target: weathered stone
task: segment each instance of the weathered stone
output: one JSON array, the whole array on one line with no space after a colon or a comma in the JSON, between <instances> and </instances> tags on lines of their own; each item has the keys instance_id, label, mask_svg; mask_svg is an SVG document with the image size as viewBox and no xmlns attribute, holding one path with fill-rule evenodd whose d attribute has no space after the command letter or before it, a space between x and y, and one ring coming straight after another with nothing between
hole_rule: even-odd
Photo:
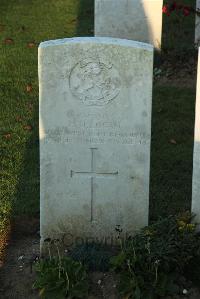
<instances>
[{"instance_id":1,"label":"weathered stone","mask_svg":"<svg viewBox=\"0 0 200 299\"><path fill-rule=\"evenodd\" d=\"M102 36L122 38L144 42L151 43L155 48L160 49L161 44L162 22L162 10L163 0L95 0L95 36Z\"/></svg>"},{"instance_id":2,"label":"weathered stone","mask_svg":"<svg viewBox=\"0 0 200 299\"><path fill-rule=\"evenodd\" d=\"M195 26L195 42L199 47L200 43L200 16L196 14L196 18L195 21L196 19ZM200 0L196 0L196 8L199 12L200 10Z\"/></svg>"},{"instance_id":3,"label":"weathered stone","mask_svg":"<svg viewBox=\"0 0 200 299\"><path fill-rule=\"evenodd\" d=\"M194 146L193 167L193 178L192 199L192 212L197 215L195 221L196 219L199 223L200 221L200 51L199 49L198 68L197 85L196 98L196 102L195 123L195 129Z\"/></svg>"},{"instance_id":4,"label":"weathered stone","mask_svg":"<svg viewBox=\"0 0 200 299\"><path fill-rule=\"evenodd\" d=\"M153 50L151 45L126 40L92 37L94 38L77 38L58 40L41 43L39 49L40 118L40 157L41 179L41 229L42 245L45 238L58 238L63 240L66 246L84 242L98 242L113 243L116 236L116 229L123 230L122 234L134 232L148 223L150 150Z\"/></svg>"}]
</instances>

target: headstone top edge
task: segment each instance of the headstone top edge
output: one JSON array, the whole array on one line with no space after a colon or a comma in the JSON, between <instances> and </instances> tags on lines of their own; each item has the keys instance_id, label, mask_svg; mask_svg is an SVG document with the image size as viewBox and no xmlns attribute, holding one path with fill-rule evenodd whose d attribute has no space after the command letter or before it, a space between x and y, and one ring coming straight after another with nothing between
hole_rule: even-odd
<instances>
[{"instance_id":1,"label":"headstone top edge","mask_svg":"<svg viewBox=\"0 0 200 299\"><path fill-rule=\"evenodd\" d=\"M68 38L52 40L41 42L38 49L45 48L52 46L57 46L71 44L83 44L85 43L98 44L116 45L120 46L129 47L143 49L148 51L153 52L154 47L150 44L131 40L125 39L116 38L108 37L76 37L72 38Z\"/></svg>"}]
</instances>

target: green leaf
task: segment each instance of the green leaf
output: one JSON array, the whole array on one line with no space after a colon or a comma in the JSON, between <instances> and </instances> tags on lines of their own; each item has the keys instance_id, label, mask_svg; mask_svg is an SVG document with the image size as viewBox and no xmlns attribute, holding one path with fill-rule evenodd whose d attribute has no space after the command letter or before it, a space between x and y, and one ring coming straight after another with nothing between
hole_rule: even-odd
<instances>
[{"instance_id":1,"label":"green leaf","mask_svg":"<svg viewBox=\"0 0 200 299\"><path fill-rule=\"evenodd\" d=\"M136 299L141 299L141 292L139 287L137 286L136 285L135 294L134 292L135 298Z\"/></svg>"}]
</instances>

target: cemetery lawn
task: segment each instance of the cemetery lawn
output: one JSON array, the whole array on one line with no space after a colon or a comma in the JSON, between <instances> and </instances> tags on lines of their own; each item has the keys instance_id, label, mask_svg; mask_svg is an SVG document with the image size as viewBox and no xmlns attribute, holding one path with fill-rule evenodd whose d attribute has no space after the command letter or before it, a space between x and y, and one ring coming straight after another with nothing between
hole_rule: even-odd
<instances>
[{"instance_id":1,"label":"cemetery lawn","mask_svg":"<svg viewBox=\"0 0 200 299\"><path fill-rule=\"evenodd\" d=\"M153 94L152 132L151 155L150 197L150 219L155 220L160 216L165 216L178 213L185 210L190 210L192 186L192 170L194 123L195 95L195 88L185 88L179 85L174 86L155 84Z\"/></svg>"},{"instance_id":2,"label":"cemetery lawn","mask_svg":"<svg viewBox=\"0 0 200 299\"><path fill-rule=\"evenodd\" d=\"M40 42L45 40L76 36L84 36L93 35L93 0L87 0L30 0L0 0L0 97L1 101L0 116L1 139L0 144L1 161L0 212L0 258L10 230L10 223L13 229L18 230L17 223L25 223L22 230L26 229L28 222L32 233L39 228L34 223L38 223L39 213L39 153L38 130L38 88L37 65L37 48ZM184 79L191 83L186 86L175 79L180 73L171 76L171 80L157 80L154 85L153 96L151 167L150 208L150 219L154 220L161 216L177 213L190 208L191 196L193 139L195 96L195 70L192 75L187 71Z\"/></svg>"},{"instance_id":3,"label":"cemetery lawn","mask_svg":"<svg viewBox=\"0 0 200 299\"><path fill-rule=\"evenodd\" d=\"M40 42L51 39L85 35L91 35L93 27L93 5L91 0L60 0L56 1L52 0L35 0L31 1L1 0L0 7L0 94L1 103L0 116L1 139L0 144L1 150L1 154L0 219L0 236L5 239L11 219L14 220L13 216L27 218L39 216L39 153L38 130L38 87L37 64L37 49Z\"/></svg>"}]
</instances>

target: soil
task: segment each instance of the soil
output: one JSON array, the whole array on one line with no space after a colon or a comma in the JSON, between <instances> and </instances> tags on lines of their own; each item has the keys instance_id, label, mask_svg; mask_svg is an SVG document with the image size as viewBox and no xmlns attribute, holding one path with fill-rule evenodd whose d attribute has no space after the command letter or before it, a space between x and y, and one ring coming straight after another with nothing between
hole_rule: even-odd
<instances>
[{"instance_id":1,"label":"soil","mask_svg":"<svg viewBox=\"0 0 200 299\"><path fill-rule=\"evenodd\" d=\"M31 267L34 257L39 254L39 235L37 234L39 221L36 219L27 220L23 219L22 221L18 220L11 226L16 229L13 231L7 246L5 258L1 268L0 269L0 298L5 299L20 299L24 298L31 299L40 298L37 296L37 292L32 290L32 284L35 278L35 274Z\"/></svg>"},{"instance_id":2,"label":"soil","mask_svg":"<svg viewBox=\"0 0 200 299\"><path fill-rule=\"evenodd\" d=\"M37 291L32 289L32 286L35 279L35 272L33 266L33 262L38 255L39 257L39 219L24 219L22 220L17 220L14 224L15 230L12 234L6 250L6 256L4 262L0 268L0 299L40 299ZM116 282L117 280L113 273L108 272L104 273L100 272L92 272L90 275L90 293L88 299L122 299L119 295L116 288ZM196 289L190 289L186 297L186 295L164 298L167 299L200 299L200 292Z\"/></svg>"},{"instance_id":3,"label":"soil","mask_svg":"<svg viewBox=\"0 0 200 299\"><path fill-rule=\"evenodd\" d=\"M158 66L154 68L154 80L156 84L169 86L173 86L179 88L184 88L182 87L190 88L194 88L196 87L197 67L197 58L195 57L191 57L188 61L184 63L179 60L175 61L169 58L167 58ZM155 73L158 72L157 74Z\"/></svg>"},{"instance_id":4,"label":"soil","mask_svg":"<svg viewBox=\"0 0 200 299\"><path fill-rule=\"evenodd\" d=\"M38 291L32 289L32 286L35 279L35 273L33 265L33 262L39 254L39 219L34 219L28 220L22 219L24 220L18 220L12 225L15 229L11 236L7 246L5 259L0 268L0 299L39 299ZM90 294L88 299L101 299L105 298L114 299L119 299L116 288L116 281L111 273L94 272L90 274Z\"/></svg>"}]
</instances>

